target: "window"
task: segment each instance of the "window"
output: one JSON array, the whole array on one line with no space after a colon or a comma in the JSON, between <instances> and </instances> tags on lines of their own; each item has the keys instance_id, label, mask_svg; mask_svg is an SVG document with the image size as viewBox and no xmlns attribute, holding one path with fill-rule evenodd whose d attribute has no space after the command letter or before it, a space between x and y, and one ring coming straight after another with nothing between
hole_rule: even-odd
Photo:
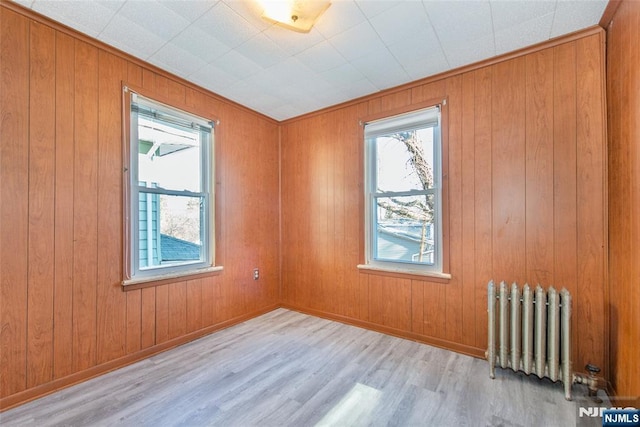
<instances>
[{"instance_id":1,"label":"window","mask_svg":"<svg viewBox=\"0 0 640 427\"><path fill-rule=\"evenodd\" d=\"M128 190L128 241L130 281L197 272L212 266L214 253L212 178L213 126L211 122L136 94L130 93L130 124Z\"/></svg>"},{"instance_id":2,"label":"window","mask_svg":"<svg viewBox=\"0 0 640 427\"><path fill-rule=\"evenodd\" d=\"M364 129L366 161L365 165L366 197L366 245L367 267L419 273L442 273L442 253L441 200L442 196L441 169L440 106L412 112L366 123Z\"/></svg>"}]
</instances>

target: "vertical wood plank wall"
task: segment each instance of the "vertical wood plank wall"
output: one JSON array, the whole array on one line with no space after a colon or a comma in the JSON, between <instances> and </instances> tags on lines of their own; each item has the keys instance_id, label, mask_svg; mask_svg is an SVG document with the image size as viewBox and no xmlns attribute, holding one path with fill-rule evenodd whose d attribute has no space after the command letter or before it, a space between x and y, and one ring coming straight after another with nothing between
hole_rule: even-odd
<instances>
[{"instance_id":1,"label":"vertical wood plank wall","mask_svg":"<svg viewBox=\"0 0 640 427\"><path fill-rule=\"evenodd\" d=\"M0 110L1 114L0 177L0 330L0 407L4 407L149 354L156 348L182 340L272 308L279 302L278 123L201 91L112 52L4 7L0 7ZM123 278L122 133L122 82L136 85L159 98L221 120L216 130L216 210L217 230L216 263L225 267L219 275L124 292L120 284ZM254 281L252 275L254 267L260 268L260 280Z\"/></svg>"},{"instance_id":2,"label":"vertical wood plank wall","mask_svg":"<svg viewBox=\"0 0 640 427\"><path fill-rule=\"evenodd\" d=\"M283 244L282 299L286 306L406 336L483 357L486 346L486 285L491 279L569 288L574 297L574 367L579 371L588 361L606 369L607 328L606 323L606 168L604 74L604 32L600 30L578 39L440 80L410 85L334 109L283 122L282 133L282 202ZM448 206L450 282L357 270L356 265L363 262L363 143L358 121L361 117L448 96L449 119L448 156L449 201Z\"/></svg>"},{"instance_id":3,"label":"vertical wood plank wall","mask_svg":"<svg viewBox=\"0 0 640 427\"><path fill-rule=\"evenodd\" d=\"M618 396L640 397L640 354L637 350L640 339L640 126L640 3L625 0L620 5L609 26L607 35L608 49L608 69L609 187L610 239L609 255L610 263L611 381Z\"/></svg>"},{"instance_id":4,"label":"vertical wood plank wall","mask_svg":"<svg viewBox=\"0 0 640 427\"><path fill-rule=\"evenodd\" d=\"M606 228L607 218L603 32L591 31L586 36L437 80L422 81L280 124L78 36L0 5L0 307L0 409L94 375L280 304L481 356L486 348L486 283L491 279L566 286L574 295L574 366L578 370L588 362L600 365L608 377ZM123 292L121 100L122 81L137 86L159 98L220 119L216 134L216 260L225 270L218 275ZM451 280L447 282L407 276L361 272L355 267L364 260L363 144L358 120L362 117L445 97L449 99L447 218ZM638 277L638 203L625 182L639 178L633 110L621 100L617 138L624 143L612 147L610 172L612 215L628 218L614 226L612 253L620 256L611 291L613 338L627 344L612 345L612 370L618 389L630 393L638 371L630 351L639 328L632 318L639 294L627 277ZM626 33L613 35L612 73L629 74L639 62ZM626 5L621 20L632 29L638 19L638 7ZM629 83L620 77L618 91L630 92ZM252 268L260 267L260 281L252 281Z\"/></svg>"}]
</instances>

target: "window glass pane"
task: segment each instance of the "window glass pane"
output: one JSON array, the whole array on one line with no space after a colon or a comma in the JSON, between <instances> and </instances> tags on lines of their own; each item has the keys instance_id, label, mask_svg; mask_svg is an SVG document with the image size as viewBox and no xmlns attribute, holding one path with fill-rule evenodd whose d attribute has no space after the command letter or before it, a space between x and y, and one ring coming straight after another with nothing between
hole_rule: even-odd
<instances>
[{"instance_id":1,"label":"window glass pane","mask_svg":"<svg viewBox=\"0 0 640 427\"><path fill-rule=\"evenodd\" d=\"M203 220L204 216L203 207L205 202L204 197L162 195L140 191L139 196L139 264L141 269L146 268L203 261L204 257L202 242L204 233Z\"/></svg>"},{"instance_id":2,"label":"window glass pane","mask_svg":"<svg viewBox=\"0 0 640 427\"><path fill-rule=\"evenodd\" d=\"M399 192L415 190L424 190L434 188L434 127L428 127L421 129L395 133L375 138L377 192Z\"/></svg>"},{"instance_id":3,"label":"window glass pane","mask_svg":"<svg viewBox=\"0 0 640 427\"><path fill-rule=\"evenodd\" d=\"M434 218L435 198L433 194L424 195L395 197L379 197L375 199L376 206L374 256L375 260L425 264L432 266L435 262L435 233Z\"/></svg>"},{"instance_id":4,"label":"window glass pane","mask_svg":"<svg viewBox=\"0 0 640 427\"><path fill-rule=\"evenodd\" d=\"M174 126L156 119L140 115L138 119L138 179L141 186L152 187L181 191L201 192L202 138L209 135L197 129Z\"/></svg>"}]
</instances>

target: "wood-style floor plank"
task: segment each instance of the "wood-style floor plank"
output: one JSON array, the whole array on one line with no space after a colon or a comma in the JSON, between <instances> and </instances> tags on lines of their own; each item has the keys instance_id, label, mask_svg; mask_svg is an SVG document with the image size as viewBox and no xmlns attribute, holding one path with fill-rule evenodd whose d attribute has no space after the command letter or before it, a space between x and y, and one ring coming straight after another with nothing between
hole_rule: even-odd
<instances>
[{"instance_id":1,"label":"wood-style floor plank","mask_svg":"<svg viewBox=\"0 0 640 427\"><path fill-rule=\"evenodd\" d=\"M577 406L586 402L578 397L585 391L574 385L575 402L565 402L562 385L505 370L497 370L495 381L489 378L488 365L485 361L415 342L279 308L269 313L126 367L13 409L0 414L0 424L7 426L35 425L52 426L306 426L390 425L395 426L457 426L474 425L535 426L599 425L600 419L578 419Z\"/></svg>"}]
</instances>

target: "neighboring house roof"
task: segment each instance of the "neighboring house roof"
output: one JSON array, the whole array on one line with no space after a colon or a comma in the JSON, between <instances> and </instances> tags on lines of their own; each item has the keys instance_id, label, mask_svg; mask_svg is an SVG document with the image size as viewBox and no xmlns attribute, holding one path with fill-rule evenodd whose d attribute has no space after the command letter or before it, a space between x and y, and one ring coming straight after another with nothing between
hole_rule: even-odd
<instances>
[{"instance_id":1,"label":"neighboring house roof","mask_svg":"<svg viewBox=\"0 0 640 427\"><path fill-rule=\"evenodd\" d=\"M173 261L196 260L200 259L200 245L164 234L161 234L161 241L162 261Z\"/></svg>"}]
</instances>

